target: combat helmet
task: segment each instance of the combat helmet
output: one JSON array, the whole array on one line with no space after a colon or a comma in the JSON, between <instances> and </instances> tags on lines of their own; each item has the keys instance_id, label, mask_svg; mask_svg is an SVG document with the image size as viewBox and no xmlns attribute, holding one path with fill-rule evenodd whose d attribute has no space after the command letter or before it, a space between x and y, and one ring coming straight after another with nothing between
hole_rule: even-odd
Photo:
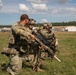
<instances>
[{"instance_id":1,"label":"combat helmet","mask_svg":"<svg viewBox=\"0 0 76 75\"><path fill-rule=\"evenodd\" d=\"M51 28L52 28L52 24L51 23L47 23L47 26Z\"/></svg>"},{"instance_id":2,"label":"combat helmet","mask_svg":"<svg viewBox=\"0 0 76 75\"><path fill-rule=\"evenodd\" d=\"M50 23L44 23L43 26L45 28L52 28L52 24Z\"/></svg>"},{"instance_id":3,"label":"combat helmet","mask_svg":"<svg viewBox=\"0 0 76 75\"><path fill-rule=\"evenodd\" d=\"M36 22L34 19L29 19L29 25L34 25Z\"/></svg>"},{"instance_id":4,"label":"combat helmet","mask_svg":"<svg viewBox=\"0 0 76 75\"><path fill-rule=\"evenodd\" d=\"M43 26L46 27L47 27L47 23L44 23Z\"/></svg>"}]
</instances>

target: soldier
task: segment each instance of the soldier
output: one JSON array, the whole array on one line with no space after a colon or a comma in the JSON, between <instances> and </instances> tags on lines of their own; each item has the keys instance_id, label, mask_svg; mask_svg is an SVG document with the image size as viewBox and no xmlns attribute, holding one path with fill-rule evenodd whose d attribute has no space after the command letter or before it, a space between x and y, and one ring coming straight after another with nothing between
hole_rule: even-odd
<instances>
[{"instance_id":1,"label":"soldier","mask_svg":"<svg viewBox=\"0 0 76 75\"><path fill-rule=\"evenodd\" d=\"M52 47L50 48L53 49L53 52L55 54L56 51L58 51L57 48L58 47L58 40L54 32L52 31L52 24L50 23L47 24L47 30L48 30L48 38L47 38L47 41L49 41ZM52 48L53 47L53 48Z\"/></svg>"},{"instance_id":2,"label":"soldier","mask_svg":"<svg viewBox=\"0 0 76 75\"><path fill-rule=\"evenodd\" d=\"M40 56L39 58L40 54L40 53L39 49L40 51L39 45L40 47L39 42L38 44L35 40L31 40L31 42L30 46L33 51L34 55L33 66L33 70L40 72L44 71L42 69L41 70L39 66L40 64ZM37 31L34 27L34 25L36 21L34 19L30 19L29 24L29 28L31 31L33 35L33 31L34 32L36 33Z\"/></svg>"},{"instance_id":3,"label":"soldier","mask_svg":"<svg viewBox=\"0 0 76 75\"><path fill-rule=\"evenodd\" d=\"M57 52L58 40L56 36L52 30L52 24L50 23L46 23L42 26L44 27L40 30L40 33L42 36L44 40L43 39L43 43L44 43L52 49L54 54L55 54L56 50ZM45 42L45 40L46 40L46 41Z\"/></svg>"},{"instance_id":4,"label":"soldier","mask_svg":"<svg viewBox=\"0 0 76 75\"><path fill-rule=\"evenodd\" d=\"M9 40L8 50L5 52L9 54L8 57L9 55L9 64L7 66L5 64L4 69L6 67L6 70L12 75L14 75L18 73L22 70L22 58L23 54L26 54L27 52L28 42L29 36L34 39L35 37L27 30L26 25L28 24L29 20L29 19L28 15L24 14L23 13L20 17L20 21L16 23L13 25L12 24L11 30L11 34ZM4 66L4 63L3 64Z\"/></svg>"}]
</instances>

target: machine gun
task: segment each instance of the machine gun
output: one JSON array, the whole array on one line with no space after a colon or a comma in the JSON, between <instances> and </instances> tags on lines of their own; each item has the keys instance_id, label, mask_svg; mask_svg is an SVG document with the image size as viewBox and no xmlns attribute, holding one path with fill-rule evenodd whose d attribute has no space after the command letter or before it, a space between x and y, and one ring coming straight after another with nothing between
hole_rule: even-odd
<instances>
[{"instance_id":1,"label":"machine gun","mask_svg":"<svg viewBox=\"0 0 76 75\"><path fill-rule=\"evenodd\" d=\"M45 36L39 31L41 30L37 31L37 34L33 29L32 33L35 37L36 42L37 42L43 47L45 51L47 51L51 58L53 58L53 57L59 61L60 62L62 61L59 59L54 55L56 51L59 51L53 46L51 46L50 42L46 40ZM52 48L53 52L51 50Z\"/></svg>"},{"instance_id":2,"label":"machine gun","mask_svg":"<svg viewBox=\"0 0 76 75\"><path fill-rule=\"evenodd\" d=\"M52 54L54 58L60 62L62 61L53 54L52 53L49 47L47 46L43 43L37 38L35 36L35 40L44 48L45 51L46 49L51 56Z\"/></svg>"},{"instance_id":3,"label":"machine gun","mask_svg":"<svg viewBox=\"0 0 76 75\"><path fill-rule=\"evenodd\" d=\"M32 34L36 36L39 40L47 46L51 48L50 49L53 51L54 55L57 51L59 52L55 46L56 45L52 45L46 38L40 31L39 32L38 30L36 34L33 30ZM52 39L51 37L50 39Z\"/></svg>"}]
</instances>

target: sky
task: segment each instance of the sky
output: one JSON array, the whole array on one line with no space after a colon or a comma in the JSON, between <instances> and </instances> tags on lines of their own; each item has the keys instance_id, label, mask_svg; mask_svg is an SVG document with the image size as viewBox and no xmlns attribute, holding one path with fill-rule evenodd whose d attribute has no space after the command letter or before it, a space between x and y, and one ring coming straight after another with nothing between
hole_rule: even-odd
<instances>
[{"instance_id":1,"label":"sky","mask_svg":"<svg viewBox=\"0 0 76 75\"><path fill-rule=\"evenodd\" d=\"M40 23L43 22L63 22L76 21L76 0L0 0L0 25L9 25L14 23L20 20L20 16L23 14L27 14L29 17L30 18L31 18L35 19L37 23L40 22Z\"/></svg>"}]
</instances>

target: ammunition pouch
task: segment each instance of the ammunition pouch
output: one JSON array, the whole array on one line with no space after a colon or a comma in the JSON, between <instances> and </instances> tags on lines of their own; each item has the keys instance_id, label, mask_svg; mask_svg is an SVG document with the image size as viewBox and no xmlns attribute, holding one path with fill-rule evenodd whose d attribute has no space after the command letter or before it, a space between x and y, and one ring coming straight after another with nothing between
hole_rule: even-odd
<instances>
[{"instance_id":1,"label":"ammunition pouch","mask_svg":"<svg viewBox=\"0 0 76 75\"><path fill-rule=\"evenodd\" d=\"M9 40L10 45L11 44L15 44L15 40L13 35L10 35Z\"/></svg>"}]
</instances>

